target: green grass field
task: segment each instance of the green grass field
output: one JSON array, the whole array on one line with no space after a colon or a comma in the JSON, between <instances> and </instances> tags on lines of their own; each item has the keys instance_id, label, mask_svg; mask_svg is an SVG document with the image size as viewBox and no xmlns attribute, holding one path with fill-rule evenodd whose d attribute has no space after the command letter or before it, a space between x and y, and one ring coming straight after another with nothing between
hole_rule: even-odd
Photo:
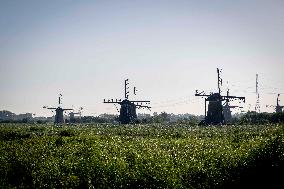
<instances>
[{"instance_id":1,"label":"green grass field","mask_svg":"<svg viewBox=\"0 0 284 189\"><path fill-rule=\"evenodd\" d=\"M282 177L284 170L284 125L264 125L254 126L250 125L236 126L205 127L171 124L131 125L124 126L100 124L96 125L75 125L58 127L50 125L20 124L0 124L0 188L236 188L267 187L272 188L278 184L282 184Z\"/></svg>"}]
</instances>

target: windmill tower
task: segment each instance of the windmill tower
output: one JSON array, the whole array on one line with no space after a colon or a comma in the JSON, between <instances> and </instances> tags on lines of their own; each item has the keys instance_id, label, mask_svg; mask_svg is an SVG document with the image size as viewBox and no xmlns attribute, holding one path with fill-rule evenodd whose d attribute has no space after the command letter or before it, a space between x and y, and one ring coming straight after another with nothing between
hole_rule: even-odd
<instances>
[{"instance_id":1,"label":"windmill tower","mask_svg":"<svg viewBox=\"0 0 284 189\"><path fill-rule=\"evenodd\" d=\"M104 99L104 103L110 103L115 105L118 104L121 106L120 109L119 122L122 124L126 124L135 123L137 120L136 108L144 108L148 109L152 108L146 105L150 104L150 101L133 101L129 100L129 89L128 85L129 85L128 79L126 79L124 85L124 100L118 99L110 99L108 100ZM134 87L134 94L136 94L136 87Z\"/></svg>"},{"instance_id":2,"label":"windmill tower","mask_svg":"<svg viewBox=\"0 0 284 189\"><path fill-rule=\"evenodd\" d=\"M258 74L256 74L256 98L255 111L256 113L260 113L260 102L259 87Z\"/></svg>"},{"instance_id":3,"label":"windmill tower","mask_svg":"<svg viewBox=\"0 0 284 189\"><path fill-rule=\"evenodd\" d=\"M220 76L220 69L217 68L218 80L218 92L216 93L205 94L205 92L204 91L200 92L199 93L197 89L195 96L198 96L205 97L205 118L204 123L208 125L213 124L211 125L224 124L226 123L223 101L225 101L225 105L229 103L229 101L236 100L241 100L245 103L245 97L230 96L228 92L227 91L227 95L223 96L221 94L221 90L222 80ZM225 110L227 114L229 110L231 115L230 108L231 107L226 107L230 110L227 109ZM208 103L208 112L207 109L207 101ZM230 117L230 115L226 114L226 116Z\"/></svg>"},{"instance_id":4,"label":"windmill tower","mask_svg":"<svg viewBox=\"0 0 284 189\"><path fill-rule=\"evenodd\" d=\"M55 118L55 124L59 124L64 123L64 117L63 115L64 111L72 110L74 109L65 109L61 107L62 105L61 99L62 95L63 94L59 94L58 102L58 106L57 108L53 107L48 107L46 106L42 107L47 109L54 110L55 110L56 113Z\"/></svg>"}]
</instances>

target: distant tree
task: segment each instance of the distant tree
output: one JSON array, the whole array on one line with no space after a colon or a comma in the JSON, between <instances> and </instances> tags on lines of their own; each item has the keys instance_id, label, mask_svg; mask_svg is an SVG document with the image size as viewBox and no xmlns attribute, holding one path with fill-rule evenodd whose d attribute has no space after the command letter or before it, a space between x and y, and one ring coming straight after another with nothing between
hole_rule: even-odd
<instances>
[{"instance_id":1,"label":"distant tree","mask_svg":"<svg viewBox=\"0 0 284 189\"><path fill-rule=\"evenodd\" d=\"M279 113L259 113L252 111L253 112L248 112L241 117L239 121L239 123L244 124L257 124L274 123L284 123L284 114L283 112Z\"/></svg>"},{"instance_id":2,"label":"distant tree","mask_svg":"<svg viewBox=\"0 0 284 189\"><path fill-rule=\"evenodd\" d=\"M169 116L168 115L166 112L161 112L160 116L161 116L163 121L167 121Z\"/></svg>"},{"instance_id":3,"label":"distant tree","mask_svg":"<svg viewBox=\"0 0 284 189\"><path fill-rule=\"evenodd\" d=\"M22 123L28 123L29 119L28 121L28 118L23 118L21 122Z\"/></svg>"}]
</instances>

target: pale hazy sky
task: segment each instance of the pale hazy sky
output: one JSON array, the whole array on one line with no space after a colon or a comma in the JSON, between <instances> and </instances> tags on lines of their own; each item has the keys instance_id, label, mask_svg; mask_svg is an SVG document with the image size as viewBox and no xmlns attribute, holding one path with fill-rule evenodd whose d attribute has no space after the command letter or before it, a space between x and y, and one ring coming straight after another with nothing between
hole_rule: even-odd
<instances>
[{"instance_id":1,"label":"pale hazy sky","mask_svg":"<svg viewBox=\"0 0 284 189\"><path fill-rule=\"evenodd\" d=\"M261 111L274 111L264 105L276 103L276 93L284 93L284 82L283 72L284 68L284 0L278 0L165 0L105 0L99 1L45 0L0 0L0 110L5 109L18 113L31 112L37 115L53 115L50 111L43 109L42 105L56 105L58 94L63 93L63 105L68 108L73 106L77 108L83 106L85 115L98 115L102 113L115 113L117 109L112 105L102 103L104 98L123 98L123 83L125 78L129 78L131 84L139 90L137 96L132 99L145 100L151 100L153 108L152 113L163 111L177 113L184 113L203 114L204 100L194 96L196 89L208 91L217 91L217 80L216 67L223 68L222 76L224 81L223 92L227 87L228 80L232 95L244 96L247 98L246 109L255 107L255 74L259 73ZM284 94L281 98L284 105Z\"/></svg>"}]
</instances>

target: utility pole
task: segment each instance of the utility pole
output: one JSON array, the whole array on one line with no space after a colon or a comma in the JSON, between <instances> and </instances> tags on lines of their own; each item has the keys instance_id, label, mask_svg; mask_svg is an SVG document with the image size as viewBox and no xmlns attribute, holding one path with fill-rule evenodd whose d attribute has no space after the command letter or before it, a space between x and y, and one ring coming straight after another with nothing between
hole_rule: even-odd
<instances>
[{"instance_id":1,"label":"utility pole","mask_svg":"<svg viewBox=\"0 0 284 189\"><path fill-rule=\"evenodd\" d=\"M258 74L256 74L256 98L255 111L256 113L260 113L260 102L259 87Z\"/></svg>"}]
</instances>

